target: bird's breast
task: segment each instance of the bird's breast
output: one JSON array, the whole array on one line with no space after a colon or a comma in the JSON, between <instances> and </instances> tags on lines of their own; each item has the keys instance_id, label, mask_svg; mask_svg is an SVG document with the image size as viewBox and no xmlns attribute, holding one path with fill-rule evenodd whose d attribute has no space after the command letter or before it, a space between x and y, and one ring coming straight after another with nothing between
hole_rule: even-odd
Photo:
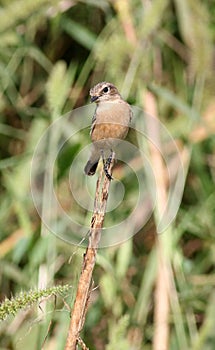
<instances>
[{"instance_id":1,"label":"bird's breast","mask_svg":"<svg viewBox=\"0 0 215 350\"><path fill-rule=\"evenodd\" d=\"M131 111L130 110L130 106L124 101L120 102L110 103L108 102L99 104L96 111L95 121L92 127L91 136L93 142L98 141L102 139L112 138L119 139L124 139L128 132L130 120Z\"/></svg>"}]
</instances>

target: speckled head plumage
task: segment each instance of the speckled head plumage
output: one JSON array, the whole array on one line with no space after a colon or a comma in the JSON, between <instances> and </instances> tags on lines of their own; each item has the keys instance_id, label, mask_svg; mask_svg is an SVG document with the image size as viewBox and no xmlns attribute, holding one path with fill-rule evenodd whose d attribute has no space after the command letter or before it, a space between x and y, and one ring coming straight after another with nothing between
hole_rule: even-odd
<instances>
[{"instance_id":1,"label":"speckled head plumage","mask_svg":"<svg viewBox=\"0 0 215 350\"><path fill-rule=\"evenodd\" d=\"M98 103L104 101L113 101L113 100L121 98L121 96L118 91L116 87L111 83L107 82L100 82L92 88L90 90L91 102L95 102Z\"/></svg>"}]
</instances>

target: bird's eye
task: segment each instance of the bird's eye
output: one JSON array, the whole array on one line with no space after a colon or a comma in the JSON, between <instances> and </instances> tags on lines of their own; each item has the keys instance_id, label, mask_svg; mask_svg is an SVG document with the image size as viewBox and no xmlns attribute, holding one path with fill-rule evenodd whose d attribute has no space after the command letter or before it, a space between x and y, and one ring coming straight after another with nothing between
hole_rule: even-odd
<instances>
[{"instance_id":1,"label":"bird's eye","mask_svg":"<svg viewBox=\"0 0 215 350\"><path fill-rule=\"evenodd\" d=\"M107 86L103 88L103 92L106 93L109 91L109 86L108 88Z\"/></svg>"}]
</instances>

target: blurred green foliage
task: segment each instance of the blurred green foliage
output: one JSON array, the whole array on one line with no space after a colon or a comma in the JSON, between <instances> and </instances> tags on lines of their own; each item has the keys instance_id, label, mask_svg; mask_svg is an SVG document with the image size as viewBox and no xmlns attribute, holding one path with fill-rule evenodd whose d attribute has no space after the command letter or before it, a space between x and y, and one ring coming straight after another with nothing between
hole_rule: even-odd
<instances>
[{"instance_id":1,"label":"blurred green foliage","mask_svg":"<svg viewBox=\"0 0 215 350\"><path fill-rule=\"evenodd\" d=\"M47 127L61 115L88 102L88 91L97 81L112 81L129 102L143 107L143 95L146 90L152 91L156 98L160 118L177 141L181 150L183 145L189 153L186 163L187 179L182 203L172 230L173 240L171 258L176 298L174 292L171 301L171 316L170 350L189 349L214 350L215 334L214 290L215 282L215 151L215 110L214 93L215 89L214 68L215 4L210 0L153 0L149 1L93 0L83 1L61 0L36 0L32 1L16 0L2 0L0 10L0 174L1 179L0 234L0 266L1 300L14 296L23 290L70 283L75 288L81 267L83 250L69 245L49 234L47 228L42 225L32 202L30 184L30 164L36 144ZM132 239L118 247L100 250L94 275L95 284L100 286L89 309L83 336L90 349L151 349L153 336L153 291L156 273L155 234L155 224L153 219ZM45 341L44 348L63 349L69 322L67 303L71 304L70 295L64 301L61 296L56 296L56 302L50 300L37 309L27 309L26 313L18 313L15 318L9 318L0 324L0 349L24 349L40 349ZM75 206L68 196L66 184L70 162L82 145L89 137L87 132L82 139L64 150L58 164L58 176L65 191L63 202L72 211ZM53 136L48 149L55 149L57 140ZM136 196L135 188L129 183L131 198ZM85 222L90 223L89 215ZM122 180L125 175L122 170Z\"/></svg>"}]
</instances>

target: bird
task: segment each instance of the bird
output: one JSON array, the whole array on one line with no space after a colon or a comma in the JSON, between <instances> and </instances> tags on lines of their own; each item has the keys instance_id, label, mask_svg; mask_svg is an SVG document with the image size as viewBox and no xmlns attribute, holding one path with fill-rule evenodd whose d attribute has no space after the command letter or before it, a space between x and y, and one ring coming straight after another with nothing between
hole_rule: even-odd
<instances>
[{"instance_id":1,"label":"bird","mask_svg":"<svg viewBox=\"0 0 215 350\"><path fill-rule=\"evenodd\" d=\"M84 169L85 175L91 176L95 174L100 158L102 156L104 172L109 180L113 179L109 173L108 168L112 160L113 151L115 147L120 140L124 139L127 135L132 117L132 111L130 105L123 99L118 90L112 83L103 81L97 84L90 89L91 102L96 102L96 108L92 120L90 134L92 142L91 155ZM108 157L105 161L105 156L109 153Z\"/></svg>"}]
</instances>

